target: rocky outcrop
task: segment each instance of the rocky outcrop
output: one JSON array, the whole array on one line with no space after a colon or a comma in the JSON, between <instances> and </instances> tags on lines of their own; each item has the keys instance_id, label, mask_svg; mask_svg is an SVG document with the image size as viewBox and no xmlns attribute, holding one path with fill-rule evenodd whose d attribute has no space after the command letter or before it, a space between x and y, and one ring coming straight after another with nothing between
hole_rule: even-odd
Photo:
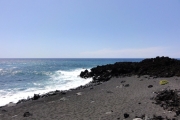
<instances>
[{"instance_id":1,"label":"rocky outcrop","mask_svg":"<svg viewBox=\"0 0 180 120\"><path fill-rule=\"evenodd\" d=\"M93 78L93 82L103 82L108 80L112 77L126 76L137 75L139 76L144 75L149 75L155 77L165 77L180 76L180 60L173 59L168 57L155 57L157 58L145 59L140 62L116 62L115 64L111 64L100 66L95 67L91 69L91 71L86 70L81 72L80 75L80 77L85 78Z\"/></svg>"},{"instance_id":2,"label":"rocky outcrop","mask_svg":"<svg viewBox=\"0 0 180 120\"><path fill-rule=\"evenodd\" d=\"M146 59L139 63L138 65L138 69L137 74L140 75L146 75L144 74L148 75L160 77L165 77L180 76L180 60L172 59L168 57L155 57L157 58Z\"/></svg>"}]
</instances>

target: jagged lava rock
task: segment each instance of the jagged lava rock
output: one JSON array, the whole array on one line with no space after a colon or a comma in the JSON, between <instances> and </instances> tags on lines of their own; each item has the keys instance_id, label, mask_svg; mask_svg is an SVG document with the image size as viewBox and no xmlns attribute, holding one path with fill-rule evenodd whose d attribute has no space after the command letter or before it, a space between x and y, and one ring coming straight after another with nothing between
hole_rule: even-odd
<instances>
[{"instance_id":1,"label":"jagged lava rock","mask_svg":"<svg viewBox=\"0 0 180 120\"><path fill-rule=\"evenodd\" d=\"M88 78L92 77L93 78L93 82L102 82L107 81L111 78L113 77L126 76L139 75L137 76L145 75L149 75L155 77L155 78L160 77L165 77L180 76L180 60L174 59L167 57L157 57L155 58L145 59L140 62L117 62L113 64L110 64L99 66L92 68L90 72L87 70L83 71L80 73L80 77L84 78Z\"/></svg>"}]
</instances>

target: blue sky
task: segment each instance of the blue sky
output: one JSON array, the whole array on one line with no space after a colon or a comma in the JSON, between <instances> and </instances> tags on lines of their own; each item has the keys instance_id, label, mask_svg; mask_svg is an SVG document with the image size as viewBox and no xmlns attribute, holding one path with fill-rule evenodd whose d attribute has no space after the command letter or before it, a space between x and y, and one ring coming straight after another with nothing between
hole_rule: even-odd
<instances>
[{"instance_id":1,"label":"blue sky","mask_svg":"<svg viewBox=\"0 0 180 120\"><path fill-rule=\"evenodd\" d=\"M167 56L176 58L180 58L180 0L0 0L0 58L143 58L161 56Z\"/></svg>"}]
</instances>

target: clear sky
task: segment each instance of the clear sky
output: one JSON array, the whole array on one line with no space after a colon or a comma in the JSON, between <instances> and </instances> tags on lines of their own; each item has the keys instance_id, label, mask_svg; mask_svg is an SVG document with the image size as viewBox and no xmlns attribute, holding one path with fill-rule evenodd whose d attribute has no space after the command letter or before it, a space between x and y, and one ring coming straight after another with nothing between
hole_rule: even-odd
<instances>
[{"instance_id":1,"label":"clear sky","mask_svg":"<svg viewBox=\"0 0 180 120\"><path fill-rule=\"evenodd\" d=\"M180 58L180 0L0 0L0 58L143 58L161 56L167 56L176 58Z\"/></svg>"}]
</instances>

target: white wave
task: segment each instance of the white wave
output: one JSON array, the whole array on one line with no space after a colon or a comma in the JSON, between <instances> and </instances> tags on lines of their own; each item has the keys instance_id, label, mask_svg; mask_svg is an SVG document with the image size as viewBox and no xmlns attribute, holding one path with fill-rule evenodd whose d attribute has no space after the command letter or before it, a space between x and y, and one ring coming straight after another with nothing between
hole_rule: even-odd
<instances>
[{"instance_id":1,"label":"white wave","mask_svg":"<svg viewBox=\"0 0 180 120\"><path fill-rule=\"evenodd\" d=\"M37 90L36 88L32 89L33 88L23 91L16 91L12 90L8 92L6 91L2 91L1 89L0 93L1 103L0 101L0 106L3 106L11 102L16 103L20 100L23 99L27 99L29 97L33 97L35 93L39 94L40 93L44 93L47 91L45 90Z\"/></svg>"},{"instance_id":2,"label":"white wave","mask_svg":"<svg viewBox=\"0 0 180 120\"><path fill-rule=\"evenodd\" d=\"M48 76L53 74L50 72L42 72L43 75L47 75Z\"/></svg>"},{"instance_id":3,"label":"white wave","mask_svg":"<svg viewBox=\"0 0 180 120\"><path fill-rule=\"evenodd\" d=\"M20 100L22 99L26 99L29 97L33 97L34 94L43 94L47 93L51 91L60 90L67 90L78 87L82 85L88 84L88 83L93 80L91 78L87 79L80 78L79 76L80 72L86 70L84 69L74 69L76 70L66 71L59 70L55 72L53 73L55 74L47 74L50 75L50 79L44 81L40 83L39 82L35 82L33 83L34 87L32 88L28 88L24 90L22 90L19 88L14 89L0 90L0 96L1 100L0 105L1 106L8 104L10 102L16 103Z\"/></svg>"},{"instance_id":4,"label":"white wave","mask_svg":"<svg viewBox=\"0 0 180 120\"><path fill-rule=\"evenodd\" d=\"M8 74L8 71L2 69L0 72L0 75L4 75Z\"/></svg>"},{"instance_id":5,"label":"white wave","mask_svg":"<svg viewBox=\"0 0 180 120\"><path fill-rule=\"evenodd\" d=\"M54 89L67 90L73 88L80 87L78 86L84 85L90 82L91 81L93 80L91 78L87 79L80 78L79 76L80 72L86 70L84 69L74 69L76 70L66 71L60 70L56 71L52 76L51 74L50 82L52 85L53 86L48 86L45 88L49 89L53 89L50 87L56 88Z\"/></svg>"},{"instance_id":6,"label":"white wave","mask_svg":"<svg viewBox=\"0 0 180 120\"><path fill-rule=\"evenodd\" d=\"M10 74L15 75L19 73L22 73L22 71L20 70L16 70L18 71L12 71L12 73Z\"/></svg>"},{"instance_id":7,"label":"white wave","mask_svg":"<svg viewBox=\"0 0 180 120\"><path fill-rule=\"evenodd\" d=\"M53 73L44 71L40 72L38 71L34 71L34 74L39 75L47 75L45 76L53 75L51 74Z\"/></svg>"},{"instance_id":8,"label":"white wave","mask_svg":"<svg viewBox=\"0 0 180 120\"><path fill-rule=\"evenodd\" d=\"M16 70L17 67L10 67L12 68L8 68L4 69L0 68L0 75L9 75L7 74L12 75L13 75L23 72L20 70Z\"/></svg>"},{"instance_id":9,"label":"white wave","mask_svg":"<svg viewBox=\"0 0 180 120\"><path fill-rule=\"evenodd\" d=\"M42 84L38 83L32 83L36 86L40 86Z\"/></svg>"}]
</instances>

